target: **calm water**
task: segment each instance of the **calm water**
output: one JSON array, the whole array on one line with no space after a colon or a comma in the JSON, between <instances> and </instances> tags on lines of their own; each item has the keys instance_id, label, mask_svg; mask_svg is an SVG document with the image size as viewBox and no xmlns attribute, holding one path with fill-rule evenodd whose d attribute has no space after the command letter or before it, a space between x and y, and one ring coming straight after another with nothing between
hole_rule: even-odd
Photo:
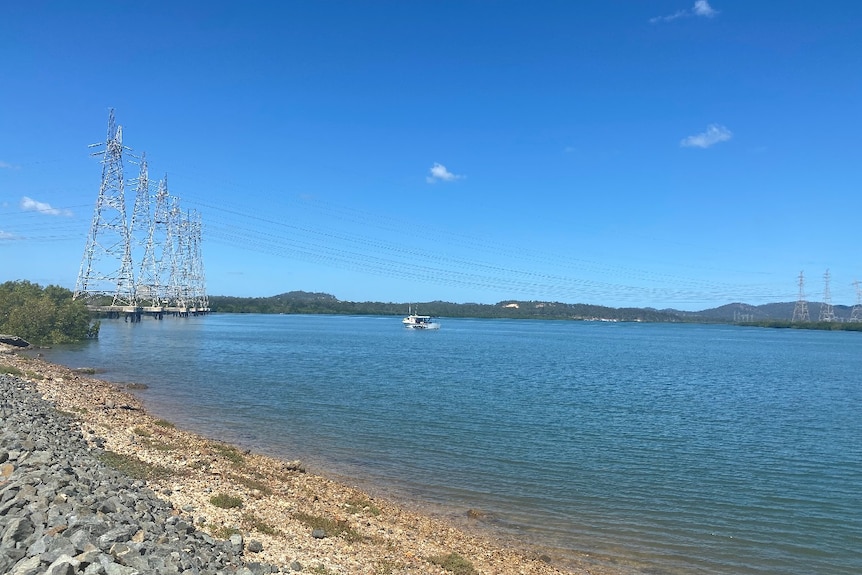
<instances>
[{"instance_id":1,"label":"calm water","mask_svg":"<svg viewBox=\"0 0 862 575\"><path fill-rule=\"evenodd\" d=\"M524 540L621 563L621 571L658 573L749 574L862 574L862 334L710 326L448 319L438 333L403 330L399 318L304 316L216 315L204 318L148 320L137 325L105 320L98 342L47 352L47 359L75 367L98 367L106 380L146 382L151 387L140 394L154 413L204 434L291 459L299 457L321 468L463 516L468 507L488 512L497 527Z\"/></svg>"}]
</instances>

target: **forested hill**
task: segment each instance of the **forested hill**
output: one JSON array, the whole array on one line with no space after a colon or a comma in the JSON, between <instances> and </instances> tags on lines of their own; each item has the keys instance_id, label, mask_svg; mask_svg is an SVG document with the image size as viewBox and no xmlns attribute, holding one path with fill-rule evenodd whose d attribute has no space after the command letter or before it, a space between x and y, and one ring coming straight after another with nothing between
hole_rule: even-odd
<instances>
[{"instance_id":1,"label":"forested hill","mask_svg":"<svg viewBox=\"0 0 862 575\"><path fill-rule=\"evenodd\" d=\"M441 317L501 318L524 319L558 319L653 322L740 323L788 327L797 302L772 303L757 306L741 303L733 303L718 307L694 312L671 309L635 308L615 308L595 305L552 302L507 300L495 304L459 303L436 301L415 304L399 303L341 301L331 294L299 291L293 291L274 296L258 298L244 298L228 296L210 296L210 308L215 312L230 313L367 315L407 315L409 304L415 313ZM850 306L834 305L835 322L818 328L848 328L852 310ZM819 302L809 302L808 307L812 324L804 327L816 327L821 306ZM803 327L798 323L793 327Z\"/></svg>"},{"instance_id":2,"label":"forested hill","mask_svg":"<svg viewBox=\"0 0 862 575\"><path fill-rule=\"evenodd\" d=\"M462 304L438 301L413 304L412 309L417 313L439 317L502 318L525 319L567 319L660 322L697 321L703 320L681 317L678 312L641 308L615 308L583 304L568 304L556 302L518 301L511 300L492 304L466 303ZM242 298L226 296L210 296L210 308L216 312L236 313L388 315L407 315L408 303L358 302L342 301L329 294L294 291L274 296L261 298Z\"/></svg>"}]
</instances>

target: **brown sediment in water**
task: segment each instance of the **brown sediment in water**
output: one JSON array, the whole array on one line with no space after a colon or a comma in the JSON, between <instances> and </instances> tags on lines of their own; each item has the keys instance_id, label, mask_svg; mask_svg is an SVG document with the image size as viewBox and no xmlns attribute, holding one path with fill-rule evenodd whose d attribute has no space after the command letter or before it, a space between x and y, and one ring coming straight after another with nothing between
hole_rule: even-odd
<instances>
[{"instance_id":1,"label":"brown sediment in water","mask_svg":"<svg viewBox=\"0 0 862 575\"><path fill-rule=\"evenodd\" d=\"M556 551L493 536L482 524L484 513L466 509L461 522L433 516L320 475L306 472L300 461L288 461L249 452L178 428L147 413L142 403L122 385L102 381L76 371L6 349L0 355L0 368L6 366L34 383L40 393L60 410L74 415L89 444L144 463L129 467L145 478L149 487L172 504L177 514L191 518L197 527L221 539L240 533L246 542L245 560L277 565L286 571L301 566L303 571L333 574L422 574L465 573L543 575L566 573L608 575L633 572L622 565L614 566L589 555L563 557Z\"/></svg>"}]
</instances>

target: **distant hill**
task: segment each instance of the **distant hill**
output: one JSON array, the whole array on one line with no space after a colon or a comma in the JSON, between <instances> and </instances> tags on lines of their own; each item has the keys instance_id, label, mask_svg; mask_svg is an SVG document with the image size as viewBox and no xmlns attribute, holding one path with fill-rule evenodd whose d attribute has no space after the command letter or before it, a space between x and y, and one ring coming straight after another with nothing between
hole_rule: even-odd
<instances>
[{"instance_id":1,"label":"distant hill","mask_svg":"<svg viewBox=\"0 0 862 575\"><path fill-rule=\"evenodd\" d=\"M651 308L615 308L595 305L537 301L505 300L496 304L456 303L439 301L411 304L413 310L423 314L441 317L507 318L518 319L564 319L590 321L683 322L719 322L724 323L789 322L792 318L796 302L773 303L756 306L743 303L733 303L718 307L694 312L670 309L658 310ZM330 294L317 292L291 291L278 295L260 298L242 298L230 296L210 296L210 305L213 311L231 313L391 315L407 315L408 303L360 302L343 301ZM833 308L836 320L848 321L853 308L836 304ZM820 302L808 302L810 320L815 322L819 319Z\"/></svg>"},{"instance_id":2,"label":"distant hill","mask_svg":"<svg viewBox=\"0 0 862 575\"><path fill-rule=\"evenodd\" d=\"M704 319L728 321L735 321L754 322L770 320L787 321L792 320L796 302L782 302L754 306L742 303L735 303L696 312L678 312L681 314L685 314ZM853 307L841 305L833 305L833 312L836 318L841 321L849 321ZM821 307L821 302L808 302L809 317L813 321L818 321Z\"/></svg>"}]
</instances>

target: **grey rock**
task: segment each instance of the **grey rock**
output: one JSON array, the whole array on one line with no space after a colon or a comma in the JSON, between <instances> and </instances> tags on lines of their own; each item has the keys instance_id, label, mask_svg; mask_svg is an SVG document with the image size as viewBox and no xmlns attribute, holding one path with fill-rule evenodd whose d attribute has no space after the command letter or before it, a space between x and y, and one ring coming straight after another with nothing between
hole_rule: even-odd
<instances>
[{"instance_id":1,"label":"grey rock","mask_svg":"<svg viewBox=\"0 0 862 575\"><path fill-rule=\"evenodd\" d=\"M72 557L64 554L60 556L54 561L51 564L45 572L46 575L74 575L77 568L80 564L80 562Z\"/></svg>"},{"instance_id":2,"label":"grey rock","mask_svg":"<svg viewBox=\"0 0 862 575\"><path fill-rule=\"evenodd\" d=\"M182 574L260 574L278 571L272 565L256 563L242 564L243 539L240 535L227 542L214 539L205 533L196 530L191 516L176 516L172 507L138 480L132 480L96 459L97 452L84 441L83 433L93 442L95 434L89 429L83 432L35 392L31 384L7 374L0 374L0 541L0 573L19 575L66 575L71 573L89 575ZM259 542L250 541L249 552L262 548Z\"/></svg>"},{"instance_id":3,"label":"grey rock","mask_svg":"<svg viewBox=\"0 0 862 575\"><path fill-rule=\"evenodd\" d=\"M0 539L0 547L14 547L16 543L22 542L35 532L35 527L28 517L13 517L6 526Z\"/></svg>"},{"instance_id":4,"label":"grey rock","mask_svg":"<svg viewBox=\"0 0 862 575\"><path fill-rule=\"evenodd\" d=\"M34 555L23 559L16 564L14 566L9 573L11 575L36 575L42 572L41 566L41 560L38 555Z\"/></svg>"},{"instance_id":5,"label":"grey rock","mask_svg":"<svg viewBox=\"0 0 862 575\"><path fill-rule=\"evenodd\" d=\"M23 339L17 336L5 334L0 334L0 343L22 348L29 347L30 343Z\"/></svg>"},{"instance_id":6,"label":"grey rock","mask_svg":"<svg viewBox=\"0 0 862 575\"><path fill-rule=\"evenodd\" d=\"M231 535L229 540L232 547L236 550L241 550L243 545L243 539L242 535L238 534Z\"/></svg>"},{"instance_id":7,"label":"grey rock","mask_svg":"<svg viewBox=\"0 0 862 575\"><path fill-rule=\"evenodd\" d=\"M255 540L250 540L247 546L248 550L255 553L263 552L263 545L259 541Z\"/></svg>"}]
</instances>

